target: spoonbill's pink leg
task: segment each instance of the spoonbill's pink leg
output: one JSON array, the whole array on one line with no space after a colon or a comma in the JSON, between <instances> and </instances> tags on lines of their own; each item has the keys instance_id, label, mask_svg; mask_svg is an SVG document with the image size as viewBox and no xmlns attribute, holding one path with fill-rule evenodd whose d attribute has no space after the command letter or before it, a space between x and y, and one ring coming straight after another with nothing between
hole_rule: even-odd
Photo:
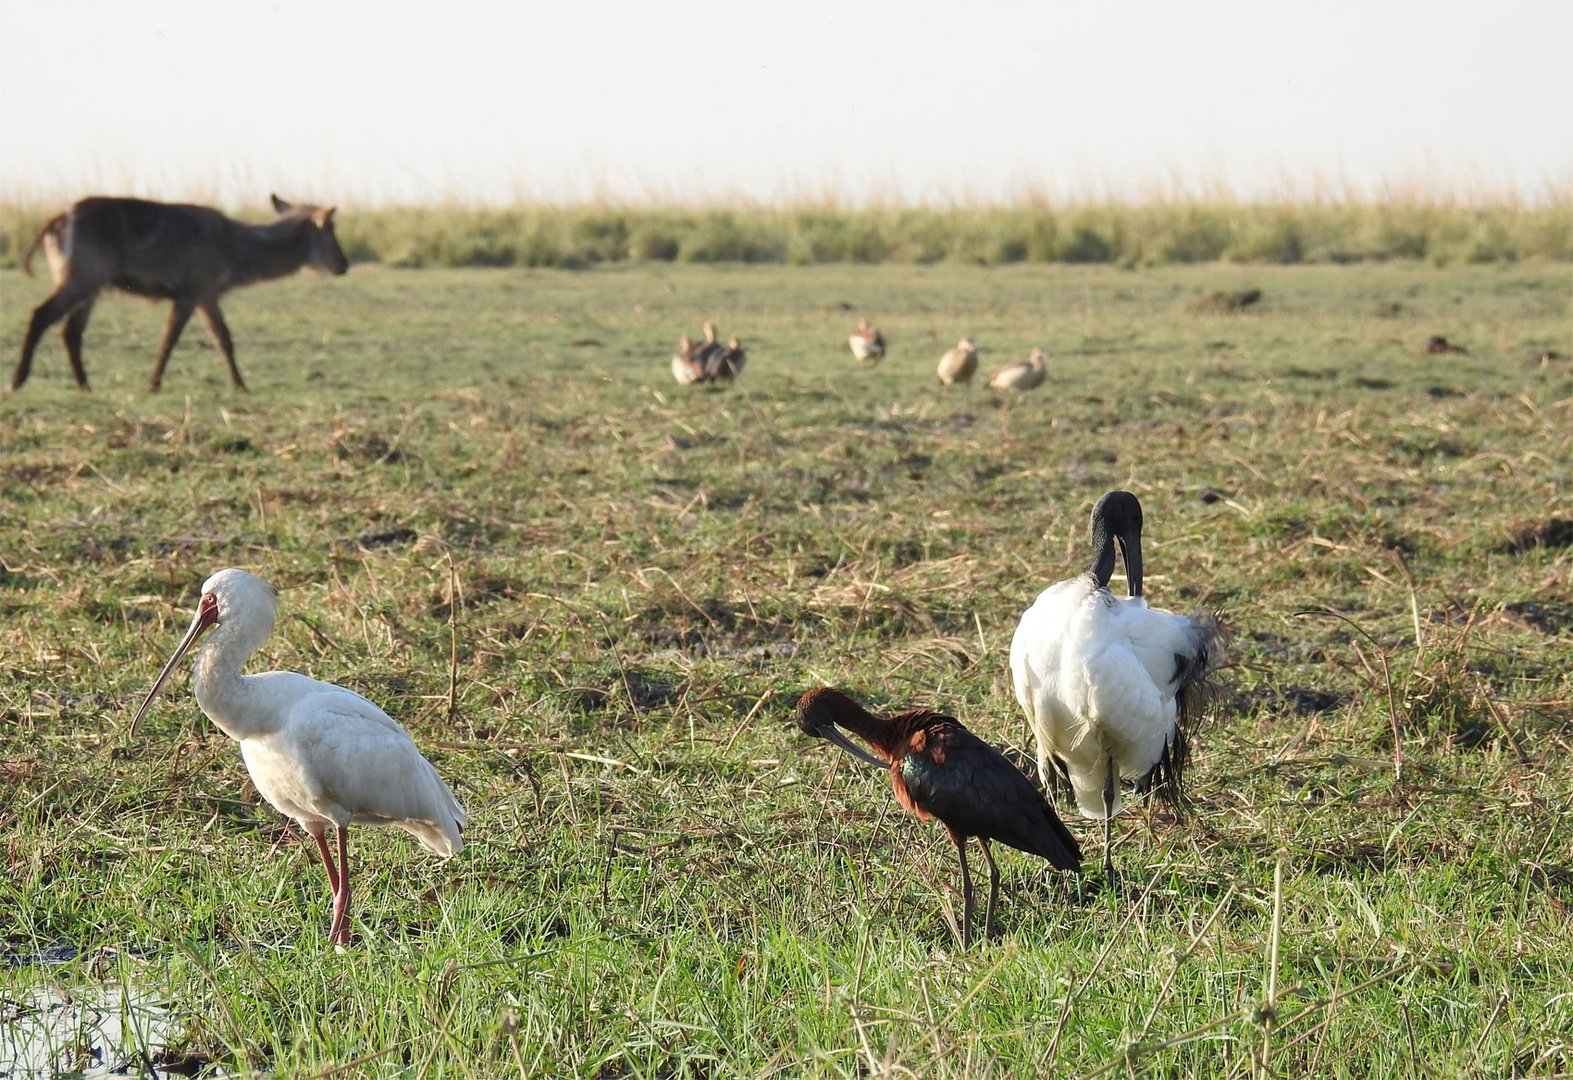
<instances>
[{"instance_id":1,"label":"spoonbill's pink leg","mask_svg":"<svg viewBox=\"0 0 1573 1080\"><path fill-rule=\"evenodd\" d=\"M334 904L334 911L329 938L331 944L350 944L350 939L347 927L347 917L350 901L350 879L347 845L347 827L339 827L337 832L339 859L339 879Z\"/></svg>"},{"instance_id":2,"label":"spoonbill's pink leg","mask_svg":"<svg viewBox=\"0 0 1573 1080\"><path fill-rule=\"evenodd\" d=\"M316 831L311 834L316 843L320 855L325 868L330 886L330 892L336 897L339 890L339 874L335 867L322 831Z\"/></svg>"}]
</instances>

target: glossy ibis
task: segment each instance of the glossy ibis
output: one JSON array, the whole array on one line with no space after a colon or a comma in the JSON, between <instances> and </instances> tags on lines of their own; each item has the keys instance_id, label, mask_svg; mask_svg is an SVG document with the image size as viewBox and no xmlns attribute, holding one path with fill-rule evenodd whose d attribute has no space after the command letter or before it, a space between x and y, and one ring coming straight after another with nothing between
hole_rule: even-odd
<instances>
[{"instance_id":1,"label":"glossy ibis","mask_svg":"<svg viewBox=\"0 0 1573 1080\"><path fill-rule=\"evenodd\" d=\"M883 718L872 714L839 690L823 688L807 691L797 703L797 723L805 733L834 742L860 760L887 770L898 801L921 820L937 817L948 830L960 857L963 899L962 946L969 947L973 908L972 887L966 851L966 839L977 836L990 870L990 890L985 916L985 933L992 933L1000 876L988 844L992 839L1046 859L1060 870L1080 871L1080 851L1076 841L1036 786L1003 755L968 731L958 720L935 711L918 709ZM841 727L865 740L878 756L862 750L842 733Z\"/></svg>"}]
</instances>

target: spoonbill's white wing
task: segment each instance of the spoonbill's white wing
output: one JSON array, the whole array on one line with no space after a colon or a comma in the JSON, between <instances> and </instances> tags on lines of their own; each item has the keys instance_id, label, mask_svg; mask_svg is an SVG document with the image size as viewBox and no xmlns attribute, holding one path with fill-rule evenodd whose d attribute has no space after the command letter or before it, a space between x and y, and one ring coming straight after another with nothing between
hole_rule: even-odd
<instances>
[{"instance_id":1,"label":"spoonbill's white wing","mask_svg":"<svg viewBox=\"0 0 1573 1080\"><path fill-rule=\"evenodd\" d=\"M414 835L425 848L446 857L463 849L461 831L468 820L452 793L401 726L371 701L348 689L289 672L270 672L253 677L257 691L290 702L277 729L245 739L241 751L258 790L275 808L309 826L313 821L343 827L353 823L394 825Z\"/></svg>"}]
</instances>

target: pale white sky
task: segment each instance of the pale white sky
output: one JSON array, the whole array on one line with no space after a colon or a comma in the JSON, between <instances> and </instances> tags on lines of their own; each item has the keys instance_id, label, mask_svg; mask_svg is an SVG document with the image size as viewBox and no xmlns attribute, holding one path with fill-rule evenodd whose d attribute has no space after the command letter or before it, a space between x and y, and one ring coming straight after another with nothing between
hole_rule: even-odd
<instances>
[{"instance_id":1,"label":"pale white sky","mask_svg":"<svg viewBox=\"0 0 1573 1080\"><path fill-rule=\"evenodd\" d=\"M746 196L769 200L822 196L937 201L1044 193L1059 199L1225 186L1242 195L1381 192L1386 187L1537 198L1573 186L1573 3L1568 0L1317 0L1100 0L940 3L923 0L779 0L430 2L309 0L0 0L0 197L74 197L96 191L259 205L271 190L304 201L339 202Z\"/></svg>"}]
</instances>

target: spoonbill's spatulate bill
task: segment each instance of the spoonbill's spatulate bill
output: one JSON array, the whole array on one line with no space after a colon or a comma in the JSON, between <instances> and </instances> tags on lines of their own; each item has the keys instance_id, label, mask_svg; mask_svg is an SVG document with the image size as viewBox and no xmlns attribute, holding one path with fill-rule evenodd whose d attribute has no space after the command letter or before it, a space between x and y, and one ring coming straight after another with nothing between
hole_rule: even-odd
<instances>
[{"instance_id":1,"label":"spoonbill's spatulate bill","mask_svg":"<svg viewBox=\"0 0 1573 1080\"><path fill-rule=\"evenodd\" d=\"M393 825L410 833L428 850L445 858L462 850L466 815L433 766L423 757L403 728L372 702L350 690L283 670L243 675L240 670L270 635L276 620L276 594L264 580L233 567L216 572L203 585L197 612L186 634L137 711L131 729L133 736L151 703L189 649L211 631L197 655L193 687L200 708L228 736L237 741L255 787L276 810L295 819L317 844L334 898L329 941L347 944L351 887L346 833L350 824ZM337 866L324 836L329 827L336 829Z\"/></svg>"},{"instance_id":2,"label":"spoonbill's spatulate bill","mask_svg":"<svg viewBox=\"0 0 1573 1080\"><path fill-rule=\"evenodd\" d=\"M962 945L969 946L973 904L965 841L977 836L990 869L990 890L985 916L985 933L992 933L1000 876L987 842L992 839L1048 860L1058 868L1073 872L1081 870L1078 843L1034 784L1003 755L971 733L956 719L931 710L906 711L887 718L872 714L840 691L823 687L806 692L797 703L798 724L805 733L833 742L860 760L888 771L897 800L921 820L936 817L946 826L959 854L963 884ZM868 743L878 756L867 753L842 734L843 727Z\"/></svg>"},{"instance_id":3,"label":"spoonbill's spatulate bill","mask_svg":"<svg viewBox=\"0 0 1573 1080\"><path fill-rule=\"evenodd\" d=\"M1185 616L1148 607L1142 594L1141 505L1133 494L1115 490L1098 499L1091 518L1093 561L1089 571L1046 588L1022 617L1012 642L1010 663L1016 695L1037 737L1039 772L1045 786L1069 785L1082 814L1104 820L1105 874L1112 883L1111 819L1121 807L1120 780L1133 781L1144 791L1154 785L1173 805L1179 805L1191 730L1214 690L1212 679L1222 659L1223 641L1217 616L1207 611ZM1108 588L1114 567L1116 543L1123 554L1130 597L1116 598Z\"/></svg>"}]
</instances>

